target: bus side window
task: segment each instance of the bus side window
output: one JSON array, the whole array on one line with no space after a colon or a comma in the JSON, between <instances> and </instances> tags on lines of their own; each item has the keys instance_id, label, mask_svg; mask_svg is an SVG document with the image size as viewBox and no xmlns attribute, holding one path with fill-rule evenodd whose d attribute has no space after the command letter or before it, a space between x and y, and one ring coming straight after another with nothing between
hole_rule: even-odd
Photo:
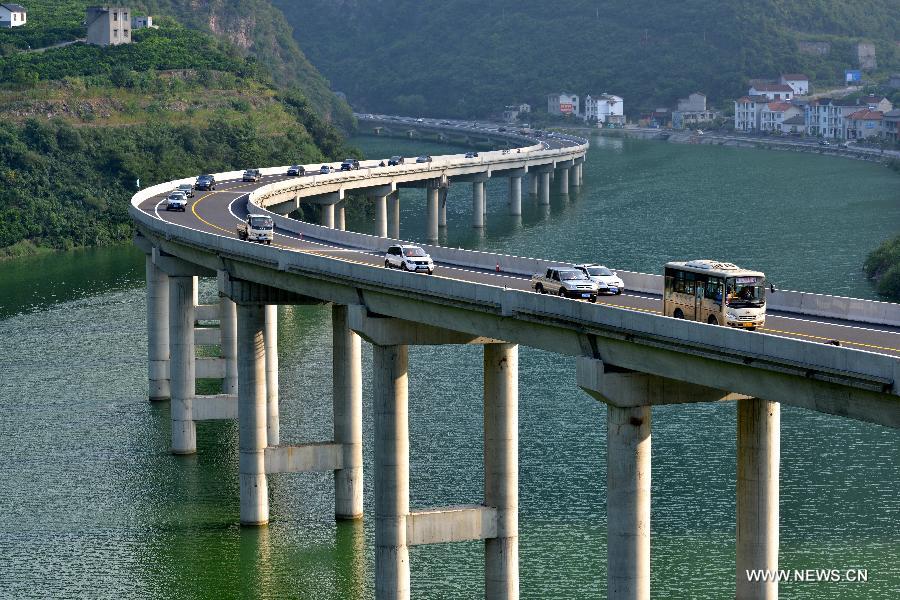
<instances>
[{"instance_id":1,"label":"bus side window","mask_svg":"<svg viewBox=\"0 0 900 600\"><path fill-rule=\"evenodd\" d=\"M722 299L722 280L717 278L712 278L707 282L705 294L706 298L720 303Z\"/></svg>"},{"instance_id":2,"label":"bus side window","mask_svg":"<svg viewBox=\"0 0 900 600\"><path fill-rule=\"evenodd\" d=\"M685 278L684 285L684 293L688 294L693 296L695 292L695 288L694 273L687 272L683 274Z\"/></svg>"},{"instance_id":3,"label":"bus side window","mask_svg":"<svg viewBox=\"0 0 900 600\"><path fill-rule=\"evenodd\" d=\"M677 293L685 293L685 286L684 275L685 275L683 271L676 271L674 279L674 285L673 290Z\"/></svg>"}]
</instances>

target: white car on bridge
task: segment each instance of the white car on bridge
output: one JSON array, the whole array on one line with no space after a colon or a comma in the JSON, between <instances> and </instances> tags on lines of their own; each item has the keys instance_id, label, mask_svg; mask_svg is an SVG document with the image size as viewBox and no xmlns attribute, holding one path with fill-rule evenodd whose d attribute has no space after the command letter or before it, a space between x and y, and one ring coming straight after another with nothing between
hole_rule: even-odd
<instances>
[{"instance_id":1,"label":"white car on bridge","mask_svg":"<svg viewBox=\"0 0 900 600\"><path fill-rule=\"evenodd\" d=\"M429 274L433 274L435 268L431 257L421 247L413 245L395 245L389 247L385 255L384 264L386 268L399 268L406 271L417 272L426 272Z\"/></svg>"},{"instance_id":2,"label":"white car on bridge","mask_svg":"<svg viewBox=\"0 0 900 600\"><path fill-rule=\"evenodd\" d=\"M624 289L624 283L620 277L614 272L602 265L592 264L581 264L574 267L583 273L592 281L598 285L599 293L604 294L612 294L617 295L621 294Z\"/></svg>"}]
</instances>

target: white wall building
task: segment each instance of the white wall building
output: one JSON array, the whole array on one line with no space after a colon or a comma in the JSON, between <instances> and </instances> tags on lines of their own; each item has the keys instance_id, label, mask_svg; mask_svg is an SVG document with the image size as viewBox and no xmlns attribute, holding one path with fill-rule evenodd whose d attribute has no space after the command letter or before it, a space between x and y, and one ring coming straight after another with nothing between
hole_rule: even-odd
<instances>
[{"instance_id":1,"label":"white wall building","mask_svg":"<svg viewBox=\"0 0 900 600\"><path fill-rule=\"evenodd\" d=\"M779 82L792 88L794 95L801 96L806 96L809 92L809 79L805 74L791 73L781 74Z\"/></svg>"},{"instance_id":2,"label":"white wall building","mask_svg":"<svg viewBox=\"0 0 900 600\"><path fill-rule=\"evenodd\" d=\"M146 28L154 28L152 16L133 16L131 22L132 26L132 30L136 30Z\"/></svg>"},{"instance_id":3,"label":"white wall building","mask_svg":"<svg viewBox=\"0 0 900 600\"><path fill-rule=\"evenodd\" d=\"M759 112L759 128L761 131L778 132L782 132L784 121L796 116L802 115L804 111L788 102L771 102L762 106Z\"/></svg>"},{"instance_id":4,"label":"white wall building","mask_svg":"<svg viewBox=\"0 0 900 600\"><path fill-rule=\"evenodd\" d=\"M4 3L0 5L0 28L11 28L25 25L27 21L27 12L25 8L18 4Z\"/></svg>"},{"instance_id":5,"label":"white wall building","mask_svg":"<svg viewBox=\"0 0 900 600\"><path fill-rule=\"evenodd\" d=\"M558 115L571 115L576 116L580 114L579 96L575 94L570 94L566 92L562 92L557 94L551 94L547 96L548 104L548 113Z\"/></svg>"},{"instance_id":6,"label":"white wall building","mask_svg":"<svg viewBox=\"0 0 900 600\"><path fill-rule=\"evenodd\" d=\"M598 96L586 95L584 103L584 109L583 116L585 121L593 119L599 124L604 124L608 123L617 124L624 124L624 105L623 98L613 95L604 93Z\"/></svg>"},{"instance_id":7,"label":"white wall building","mask_svg":"<svg viewBox=\"0 0 900 600\"><path fill-rule=\"evenodd\" d=\"M130 9L124 7L95 6L86 8L87 43L102 46L115 45L131 43L131 24Z\"/></svg>"},{"instance_id":8,"label":"white wall building","mask_svg":"<svg viewBox=\"0 0 900 600\"><path fill-rule=\"evenodd\" d=\"M736 100L735 105L734 127L736 131L743 131L747 132L759 130L760 124L759 116L762 108L768 104L769 100L767 96L763 95L757 95L753 96L745 96Z\"/></svg>"}]
</instances>

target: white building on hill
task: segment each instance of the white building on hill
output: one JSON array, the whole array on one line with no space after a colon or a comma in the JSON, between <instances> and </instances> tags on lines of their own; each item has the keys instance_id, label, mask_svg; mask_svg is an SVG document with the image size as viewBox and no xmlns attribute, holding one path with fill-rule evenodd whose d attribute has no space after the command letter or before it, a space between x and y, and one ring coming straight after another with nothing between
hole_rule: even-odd
<instances>
[{"instance_id":1,"label":"white building on hill","mask_svg":"<svg viewBox=\"0 0 900 600\"><path fill-rule=\"evenodd\" d=\"M0 28L9 28L22 26L26 24L27 20L27 12L25 8L19 4L3 3L0 6Z\"/></svg>"},{"instance_id":2,"label":"white building on hill","mask_svg":"<svg viewBox=\"0 0 900 600\"><path fill-rule=\"evenodd\" d=\"M583 116L585 121L594 119L599 124L624 124L625 120L624 115L624 105L623 98L613 95L605 93L597 96L587 95L584 102L584 109Z\"/></svg>"}]
</instances>

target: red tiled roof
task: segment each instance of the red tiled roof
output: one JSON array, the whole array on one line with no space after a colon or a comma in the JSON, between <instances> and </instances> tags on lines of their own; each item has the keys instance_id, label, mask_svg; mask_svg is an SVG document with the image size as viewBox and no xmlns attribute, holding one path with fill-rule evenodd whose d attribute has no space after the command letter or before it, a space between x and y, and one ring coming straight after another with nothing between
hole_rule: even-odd
<instances>
[{"instance_id":1,"label":"red tiled roof","mask_svg":"<svg viewBox=\"0 0 900 600\"><path fill-rule=\"evenodd\" d=\"M789 102L771 102L767 104L769 111L784 111L789 109L794 106Z\"/></svg>"},{"instance_id":2,"label":"red tiled roof","mask_svg":"<svg viewBox=\"0 0 900 600\"><path fill-rule=\"evenodd\" d=\"M848 115L847 119L856 120L883 120L883 113L880 111L874 111L866 109L863 109Z\"/></svg>"}]
</instances>

